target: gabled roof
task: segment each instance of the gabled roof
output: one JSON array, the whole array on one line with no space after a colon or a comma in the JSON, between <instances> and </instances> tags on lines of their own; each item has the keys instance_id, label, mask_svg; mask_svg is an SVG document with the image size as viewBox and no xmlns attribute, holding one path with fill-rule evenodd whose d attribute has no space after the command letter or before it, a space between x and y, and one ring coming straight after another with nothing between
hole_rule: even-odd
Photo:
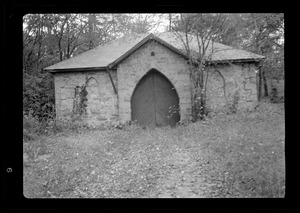
<instances>
[{"instance_id":1,"label":"gabled roof","mask_svg":"<svg viewBox=\"0 0 300 213\"><path fill-rule=\"evenodd\" d=\"M66 60L65 60L44 69L51 72L85 70L113 68L113 67L121 62L137 49L150 40L154 40L185 58L187 58L183 42L181 41L180 37L172 32L163 32L165 33L151 34L143 34L127 36L114 40ZM258 55L247 51L241 50L215 42L213 44L213 47L210 43L207 52L213 62L226 61L241 61L245 60L252 61L260 60L264 58L264 56ZM196 38L190 35L190 42L189 40L190 48L195 52L199 51Z\"/></svg>"}]
</instances>

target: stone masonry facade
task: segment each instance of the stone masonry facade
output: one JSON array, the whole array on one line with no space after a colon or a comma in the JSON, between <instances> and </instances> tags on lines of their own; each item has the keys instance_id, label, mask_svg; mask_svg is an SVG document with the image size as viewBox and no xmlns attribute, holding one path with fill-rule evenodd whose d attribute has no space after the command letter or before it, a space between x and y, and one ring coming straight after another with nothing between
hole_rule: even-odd
<instances>
[{"instance_id":1,"label":"stone masonry facade","mask_svg":"<svg viewBox=\"0 0 300 213\"><path fill-rule=\"evenodd\" d=\"M57 73L54 75L55 83L55 90L56 112L57 117L70 116L74 113L74 107L78 90L82 89L84 84L86 90L85 109L84 117L89 124L97 125L104 122L117 121L131 121L131 98L135 88L141 78L154 68L168 78L175 88L179 98L180 116L180 121L185 121L191 118L191 84L188 64L185 59L164 46L155 41L149 41L134 52L125 59L118 65L117 70L111 71L112 78L119 94L115 94L113 87L108 74L106 71L94 71ZM254 63L237 63L228 65L216 65L210 67L207 89L207 106L210 111L218 111L223 109L228 106L233 105L239 110L245 108L253 108L257 103L256 68ZM224 83L219 71L225 79L225 96L224 93Z\"/></svg>"},{"instance_id":2,"label":"stone masonry facade","mask_svg":"<svg viewBox=\"0 0 300 213\"><path fill-rule=\"evenodd\" d=\"M237 110L251 109L257 105L257 95L256 72L256 67L254 63L234 63L236 64L219 65L211 67L207 85L207 104L208 110L213 111L221 111L228 107L236 107L236 111ZM224 92L224 81L225 79L225 95ZM218 71L222 74L220 75L217 71ZM222 75L224 78L224 80L221 76Z\"/></svg>"},{"instance_id":3,"label":"stone masonry facade","mask_svg":"<svg viewBox=\"0 0 300 213\"><path fill-rule=\"evenodd\" d=\"M131 97L139 80L152 69L155 69L167 77L173 85L179 97L180 116L182 121L189 119L191 112L191 91L190 76L188 70L188 65L184 59L180 56L169 49L154 41L149 41L132 54L121 63L119 65L117 71L118 84L119 106L119 116L120 120L127 121L131 119Z\"/></svg>"},{"instance_id":4,"label":"stone masonry facade","mask_svg":"<svg viewBox=\"0 0 300 213\"><path fill-rule=\"evenodd\" d=\"M94 72L84 72L61 73L55 74L55 92L56 110L56 114L57 118L64 117L71 117L74 113L74 107L76 99L76 88L79 88L80 91L82 87L85 84L87 93L86 98L86 104L84 116L82 116L89 124L96 125L105 121L114 121L118 120L118 109L117 94L114 93L113 87L107 72L104 71ZM111 74L115 85L117 85L116 71L112 71Z\"/></svg>"}]
</instances>

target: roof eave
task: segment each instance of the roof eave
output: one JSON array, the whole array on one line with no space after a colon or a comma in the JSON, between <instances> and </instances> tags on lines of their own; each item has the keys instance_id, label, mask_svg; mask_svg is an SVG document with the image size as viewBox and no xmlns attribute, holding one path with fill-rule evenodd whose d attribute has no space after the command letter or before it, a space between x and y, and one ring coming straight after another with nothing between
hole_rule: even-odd
<instances>
[{"instance_id":1,"label":"roof eave","mask_svg":"<svg viewBox=\"0 0 300 213\"><path fill-rule=\"evenodd\" d=\"M265 57L260 57L262 58L255 58L239 59L233 59L217 60L207 61L207 63L219 64L230 63L241 63L254 62L258 62L265 59Z\"/></svg>"},{"instance_id":2,"label":"roof eave","mask_svg":"<svg viewBox=\"0 0 300 213\"><path fill-rule=\"evenodd\" d=\"M106 71L107 69L107 67L85 67L81 68L74 68L58 69L42 69L44 70L51 73L52 74L58 73L73 72L78 72L95 71Z\"/></svg>"}]
</instances>

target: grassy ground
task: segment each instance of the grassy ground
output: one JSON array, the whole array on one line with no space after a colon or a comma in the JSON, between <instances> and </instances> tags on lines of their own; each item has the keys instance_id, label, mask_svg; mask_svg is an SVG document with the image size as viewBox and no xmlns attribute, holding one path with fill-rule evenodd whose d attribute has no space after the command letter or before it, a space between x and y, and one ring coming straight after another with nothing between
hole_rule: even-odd
<instances>
[{"instance_id":1,"label":"grassy ground","mask_svg":"<svg viewBox=\"0 0 300 213\"><path fill-rule=\"evenodd\" d=\"M99 198L116 197L209 197L285 197L285 161L284 154L285 132L283 104L274 104L264 103L255 112L227 115L221 114L201 122L184 125L173 128L142 129L136 126L127 126L123 129L103 130L88 130L81 133L69 132L61 132L54 135L44 136L24 142L24 196L29 198L40 197L95 197Z\"/></svg>"}]
</instances>

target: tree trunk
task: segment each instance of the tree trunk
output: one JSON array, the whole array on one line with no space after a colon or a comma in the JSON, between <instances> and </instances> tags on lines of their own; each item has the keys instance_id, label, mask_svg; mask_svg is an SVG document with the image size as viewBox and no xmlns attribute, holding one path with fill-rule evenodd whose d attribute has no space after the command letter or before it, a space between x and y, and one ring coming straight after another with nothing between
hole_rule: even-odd
<instances>
[{"instance_id":1,"label":"tree trunk","mask_svg":"<svg viewBox=\"0 0 300 213\"><path fill-rule=\"evenodd\" d=\"M202 66L200 66L200 71L199 69L200 75L200 93L201 91L200 96L200 110L199 119L202 120L204 119L204 115L206 104L206 102L204 94L204 71L202 70Z\"/></svg>"},{"instance_id":2,"label":"tree trunk","mask_svg":"<svg viewBox=\"0 0 300 213\"><path fill-rule=\"evenodd\" d=\"M258 79L258 101L260 101L261 97L261 91L262 89L261 90L262 86L262 76L261 78L262 74L261 68L259 68Z\"/></svg>"},{"instance_id":3,"label":"tree trunk","mask_svg":"<svg viewBox=\"0 0 300 213\"><path fill-rule=\"evenodd\" d=\"M63 59L62 49L61 44L63 33L62 31L60 34L60 36L58 42L58 44L59 58L61 62Z\"/></svg>"},{"instance_id":4,"label":"tree trunk","mask_svg":"<svg viewBox=\"0 0 300 213\"><path fill-rule=\"evenodd\" d=\"M88 48L89 50L93 48L94 44L94 27L95 15L93 14L89 14L88 18L88 22L89 36L89 43Z\"/></svg>"},{"instance_id":5,"label":"tree trunk","mask_svg":"<svg viewBox=\"0 0 300 213\"><path fill-rule=\"evenodd\" d=\"M173 14L169 13L169 31L173 30L172 29L172 25L171 27L172 23L172 15Z\"/></svg>"},{"instance_id":6,"label":"tree trunk","mask_svg":"<svg viewBox=\"0 0 300 213\"><path fill-rule=\"evenodd\" d=\"M202 69L202 65L199 65L199 66L194 74L194 86L195 90L193 95L192 106L192 122L197 122L195 121L203 120L205 112L206 104L204 89L204 75L203 77L204 72Z\"/></svg>"},{"instance_id":7,"label":"tree trunk","mask_svg":"<svg viewBox=\"0 0 300 213\"><path fill-rule=\"evenodd\" d=\"M200 92L196 90L193 96L192 113L192 122L194 122L199 121L201 116L200 117L201 113L201 94Z\"/></svg>"},{"instance_id":8,"label":"tree trunk","mask_svg":"<svg viewBox=\"0 0 300 213\"><path fill-rule=\"evenodd\" d=\"M59 53L59 58L61 62L63 59L63 57L61 45L61 39L58 43Z\"/></svg>"},{"instance_id":9,"label":"tree trunk","mask_svg":"<svg viewBox=\"0 0 300 213\"><path fill-rule=\"evenodd\" d=\"M71 46L70 42L71 43L70 39L71 41L70 36L70 29L69 22L67 22L66 32L68 33L66 33L67 39L67 45L66 52L65 56L66 54L66 59L69 59L70 57L70 44Z\"/></svg>"},{"instance_id":10,"label":"tree trunk","mask_svg":"<svg viewBox=\"0 0 300 213\"><path fill-rule=\"evenodd\" d=\"M262 76L263 84L264 88L263 86L264 90L264 97L268 97L268 88L266 79L265 75L265 71L262 71Z\"/></svg>"},{"instance_id":11,"label":"tree trunk","mask_svg":"<svg viewBox=\"0 0 300 213\"><path fill-rule=\"evenodd\" d=\"M261 46L259 42L259 36L260 36L262 32L262 28L257 25L257 23L256 18L254 14L251 14L254 23L255 29L255 40L256 50L258 54L262 55L262 51ZM259 74L258 91L258 100L260 100L262 96L262 85L264 82L264 89L267 89L267 87L265 79L264 71L260 68L259 70ZM264 95L265 97L267 93L268 94L267 90L264 91Z\"/></svg>"}]
</instances>

